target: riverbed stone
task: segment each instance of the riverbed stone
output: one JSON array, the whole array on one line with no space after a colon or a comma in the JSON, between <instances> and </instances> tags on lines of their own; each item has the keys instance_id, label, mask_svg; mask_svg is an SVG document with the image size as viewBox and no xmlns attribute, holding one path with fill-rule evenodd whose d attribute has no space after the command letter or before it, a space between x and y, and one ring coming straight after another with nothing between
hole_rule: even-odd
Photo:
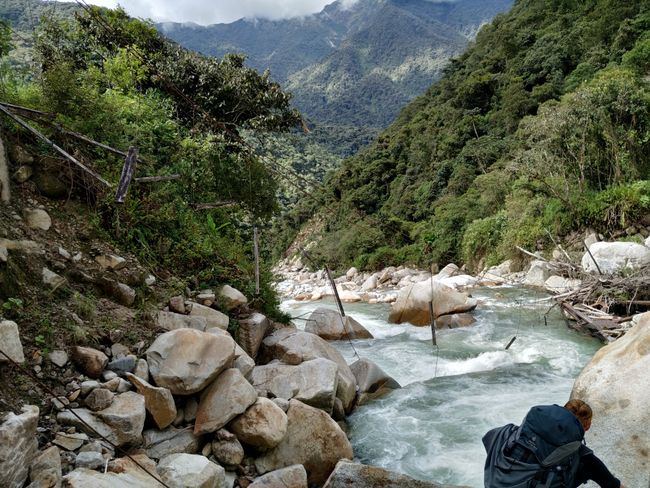
<instances>
[{"instance_id":1,"label":"riverbed stone","mask_svg":"<svg viewBox=\"0 0 650 488\"><path fill-rule=\"evenodd\" d=\"M307 474L304 466L298 464L276 470L268 473L260 477L256 478L252 484L247 488L307 488Z\"/></svg>"},{"instance_id":2,"label":"riverbed stone","mask_svg":"<svg viewBox=\"0 0 650 488\"><path fill-rule=\"evenodd\" d=\"M62 475L62 469L60 452L58 446L53 446L39 453L30 466L29 477L32 484L39 488L51 488L59 485Z\"/></svg>"},{"instance_id":3,"label":"riverbed stone","mask_svg":"<svg viewBox=\"0 0 650 488\"><path fill-rule=\"evenodd\" d=\"M432 482L423 481L401 474L392 472L379 467L360 464L347 461L339 461L322 488L348 488L352 487L357 488L454 488L450 485L444 485Z\"/></svg>"},{"instance_id":4,"label":"riverbed stone","mask_svg":"<svg viewBox=\"0 0 650 488\"><path fill-rule=\"evenodd\" d=\"M199 450L201 445L201 437L194 435L191 429L179 429L171 426L163 430L153 429L149 429L143 432L143 446L147 456L153 459L160 459L171 454L182 453L196 454Z\"/></svg>"},{"instance_id":5,"label":"riverbed stone","mask_svg":"<svg viewBox=\"0 0 650 488\"><path fill-rule=\"evenodd\" d=\"M338 380L336 396L341 399L347 414L351 411L356 392L356 381L345 360L339 351L326 341L314 334L307 332L286 328L277 331L264 339L262 353L261 364L267 363L276 358L284 364L296 365L317 358L324 358L335 362L338 366Z\"/></svg>"},{"instance_id":6,"label":"riverbed stone","mask_svg":"<svg viewBox=\"0 0 650 488\"><path fill-rule=\"evenodd\" d=\"M108 363L108 358L104 353L93 348L76 346L72 350L72 359L83 373L91 378L99 378L102 372Z\"/></svg>"},{"instance_id":7,"label":"riverbed stone","mask_svg":"<svg viewBox=\"0 0 650 488\"><path fill-rule=\"evenodd\" d=\"M36 438L39 415L39 410L37 406L28 405L23 407L19 416L10 411L1 421L0 426L0 486L11 488L22 488L28 476L30 466L37 455L38 443Z\"/></svg>"},{"instance_id":8,"label":"riverbed stone","mask_svg":"<svg viewBox=\"0 0 650 488\"><path fill-rule=\"evenodd\" d=\"M71 434L63 432L57 432L56 436L52 443L61 448L67 451L75 451L81 447L84 443L88 441L88 436L83 433L73 433Z\"/></svg>"},{"instance_id":9,"label":"riverbed stone","mask_svg":"<svg viewBox=\"0 0 650 488\"><path fill-rule=\"evenodd\" d=\"M650 447L647 442L650 437L650 424L647 420L650 401L650 389L647 385L650 368L650 312L634 316L631 327L624 336L599 350L579 375L574 384L571 396L587 402L593 410L593 418L592 425L586 435L588 446L594 450L601 459L606 460L607 467L627 486L647 486L650 469Z\"/></svg>"},{"instance_id":10,"label":"riverbed stone","mask_svg":"<svg viewBox=\"0 0 650 488\"><path fill-rule=\"evenodd\" d=\"M231 433L224 429L220 429L216 434L214 439L211 444L211 451L218 463L227 468L231 469L241 464L244 458L244 449L237 437Z\"/></svg>"},{"instance_id":11,"label":"riverbed stone","mask_svg":"<svg viewBox=\"0 0 650 488\"><path fill-rule=\"evenodd\" d=\"M166 388L154 386L131 373L126 373L127 378L136 388L140 394L144 396L145 400L145 407L152 417L159 429L163 429L170 425L176 417L177 411L172 393Z\"/></svg>"},{"instance_id":12,"label":"riverbed stone","mask_svg":"<svg viewBox=\"0 0 650 488\"><path fill-rule=\"evenodd\" d=\"M467 327L477 322L474 316L468 313L460 313L458 314L453 314L445 315L441 316L436 319L435 325L437 329L452 329L462 327Z\"/></svg>"},{"instance_id":13,"label":"riverbed stone","mask_svg":"<svg viewBox=\"0 0 650 488\"><path fill-rule=\"evenodd\" d=\"M203 456L199 455L181 453L167 456L160 461L158 467L162 480L172 488L226 488L225 479L225 472L224 468L212 462Z\"/></svg>"},{"instance_id":14,"label":"riverbed stone","mask_svg":"<svg viewBox=\"0 0 650 488\"><path fill-rule=\"evenodd\" d=\"M401 388L398 382L383 371L377 364L366 358L361 358L349 366L357 381L358 389L357 405L362 405L373 399L378 398L388 393L393 390Z\"/></svg>"},{"instance_id":15,"label":"riverbed stone","mask_svg":"<svg viewBox=\"0 0 650 488\"><path fill-rule=\"evenodd\" d=\"M101 453L92 451L85 451L77 454L75 462L75 467L78 468L96 469L104 466L105 460Z\"/></svg>"},{"instance_id":16,"label":"riverbed stone","mask_svg":"<svg viewBox=\"0 0 650 488\"><path fill-rule=\"evenodd\" d=\"M99 411L109 407L112 403L115 396L115 393L105 388L98 388L91 391L84 401L85 405L92 411Z\"/></svg>"},{"instance_id":17,"label":"riverbed stone","mask_svg":"<svg viewBox=\"0 0 650 488\"><path fill-rule=\"evenodd\" d=\"M218 377L201 395L194 428L194 433L198 435L213 432L223 427L234 418L242 413L257 400L257 393L251 384L246 380L238 369L232 368L221 373Z\"/></svg>"},{"instance_id":18,"label":"riverbed stone","mask_svg":"<svg viewBox=\"0 0 650 488\"><path fill-rule=\"evenodd\" d=\"M313 333L326 340L338 340L361 339L373 338L373 335L355 319L347 315L343 318L338 310L320 307L313 311L307 320L305 331Z\"/></svg>"},{"instance_id":19,"label":"riverbed stone","mask_svg":"<svg viewBox=\"0 0 650 488\"><path fill-rule=\"evenodd\" d=\"M61 368L67 364L68 360L68 355L65 351L61 350L54 350L48 354L48 359L55 365Z\"/></svg>"},{"instance_id":20,"label":"riverbed stone","mask_svg":"<svg viewBox=\"0 0 650 488\"><path fill-rule=\"evenodd\" d=\"M537 260L533 260L530 264L524 280L524 284L537 287L544 287L546 280L552 275L555 270L547 261Z\"/></svg>"},{"instance_id":21,"label":"riverbed stone","mask_svg":"<svg viewBox=\"0 0 650 488\"><path fill-rule=\"evenodd\" d=\"M18 363L24 363L25 359L23 349L20 339L18 326L15 322L8 320L0 321L0 343L1 347L11 360ZM0 364L10 361L2 354L0 354Z\"/></svg>"},{"instance_id":22,"label":"riverbed stone","mask_svg":"<svg viewBox=\"0 0 650 488\"><path fill-rule=\"evenodd\" d=\"M262 450L270 449L278 445L287 433L288 419L286 413L277 405L273 401L263 397L259 397L254 404L250 407L241 415L236 418L230 423L229 427L239 440L246 444Z\"/></svg>"},{"instance_id":23,"label":"riverbed stone","mask_svg":"<svg viewBox=\"0 0 650 488\"><path fill-rule=\"evenodd\" d=\"M188 395L201 391L217 377L233 360L235 351L235 342L230 336L210 334L192 329L178 329L161 334L146 352L147 360L151 374L157 386L168 388L174 395Z\"/></svg>"},{"instance_id":24,"label":"riverbed stone","mask_svg":"<svg viewBox=\"0 0 650 488\"><path fill-rule=\"evenodd\" d=\"M23 217L30 228L35 229L46 231L51 227L52 221L49 215L45 210L39 209L33 209L27 208L23 210Z\"/></svg>"},{"instance_id":25,"label":"riverbed stone","mask_svg":"<svg viewBox=\"0 0 650 488\"><path fill-rule=\"evenodd\" d=\"M69 488L160 488L160 483L152 478L139 468L130 470L129 472L117 473L110 472L102 473L84 468L79 468L67 474L63 479L63 486Z\"/></svg>"},{"instance_id":26,"label":"riverbed stone","mask_svg":"<svg viewBox=\"0 0 650 488\"><path fill-rule=\"evenodd\" d=\"M597 273L599 268L603 274L620 274L626 270L631 271L637 270L645 266L650 265L650 249L644 245L632 242L595 242L589 248L591 256L587 252L583 255L581 263L583 268L586 272L593 272ZM594 262L593 258L598 264L598 268Z\"/></svg>"},{"instance_id":27,"label":"riverbed stone","mask_svg":"<svg viewBox=\"0 0 650 488\"><path fill-rule=\"evenodd\" d=\"M283 398L288 400L294 398L314 407L319 408L331 414L336 396L339 378L339 369L337 363L325 358L316 358L297 365L289 365L274 363L255 367L249 377L251 383L261 396L267 396Z\"/></svg>"},{"instance_id":28,"label":"riverbed stone","mask_svg":"<svg viewBox=\"0 0 650 488\"><path fill-rule=\"evenodd\" d=\"M296 400L291 400L287 414L288 420L287 434L277 446L255 460L255 466L260 474L297 464L302 464L307 472L309 485L322 485L334 468L337 462L343 458L352 459L352 448L345 434L334 420L322 410L316 409Z\"/></svg>"},{"instance_id":29,"label":"riverbed stone","mask_svg":"<svg viewBox=\"0 0 650 488\"><path fill-rule=\"evenodd\" d=\"M545 289L552 293L559 294L563 293L579 288L581 284L581 280L577 279L571 279L555 275L552 275L545 281L544 286Z\"/></svg>"},{"instance_id":30,"label":"riverbed stone","mask_svg":"<svg viewBox=\"0 0 650 488\"><path fill-rule=\"evenodd\" d=\"M416 283L400 290L397 299L392 305L388 320L391 323L401 323L408 322L414 325L421 326L430 325L429 310L429 302L433 301L434 318L444 315L454 313L468 312L476 308L478 301L462 292L456 291L434 280L429 279L425 281Z\"/></svg>"},{"instance_id":31,"label":"riverbed stone","mask_svg":"<svg viewBox=\"0 0 650 488\"><path fill-rule=\"evenodd\" d=\"M248 300L243 293L229 285L224 285L219 291L219 299L224 306L226 310L230 311L240 306L247 304Z\"/></svg>"},{"instance_id":32,"label":"riverbed stone","mask_svg":"<svg viewBox=\"0 0 650 488\"><path fill-rule=\"evenodd\" d=\"M361 291L371 291L376 289L378 284L378 279L376 274L373 274L365 280L361 286Z\"/></svg>"},{"instance_id":33,"label":"riverbed stone","mask_svg":"<svg viewBox=\"0 0 650 488\"><path fill-rule=\"evenodd\" d=\"M205 319L206 323L206 328L217 327L226 330L229 324L229 317L222 312L201 304L193 302L186 302L185 306L189 313L189 317L201 317Z\"/></svg>"}]
</instances>

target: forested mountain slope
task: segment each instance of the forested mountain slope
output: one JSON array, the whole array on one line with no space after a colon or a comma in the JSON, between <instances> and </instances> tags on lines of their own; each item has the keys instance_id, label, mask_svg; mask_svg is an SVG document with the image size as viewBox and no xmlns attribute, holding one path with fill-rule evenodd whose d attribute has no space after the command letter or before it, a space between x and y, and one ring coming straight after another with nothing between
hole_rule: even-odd
<instances>
[{"instance_id":1,"label":"forested mountain slope","mask_svg":"<svg viewBox=\"0 0 650 488\"><path fill-rule=\"evenodd\" d=\"M319 199L305 199L303 207L292 214L288 227L299 225L315 210L327 230L318 248L331 264L375 267L402 262L426 263L459 260L475 265L507 258L517 244L534 250L550 241L549 235L565 235L575 228L591 226L606 234L631 226L650 212L649 148L650 94L647 81L650 67L650 4L646 2L616 2L609 0L518 0L510 13L497 16L492 24L481 29L474 46L447 67L443 78L403 110L396 122L367 150L347 160L329 180Z\"/></svg>"}]
</instances>

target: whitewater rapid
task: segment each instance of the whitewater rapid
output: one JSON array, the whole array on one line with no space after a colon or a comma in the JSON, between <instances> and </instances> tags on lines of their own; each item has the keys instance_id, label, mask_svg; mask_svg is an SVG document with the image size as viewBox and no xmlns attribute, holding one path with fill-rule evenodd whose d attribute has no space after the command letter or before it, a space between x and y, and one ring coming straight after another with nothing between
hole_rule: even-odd
<instances>
[{"instance_id":1,"label":"whitewater rapid","mask_svg":"<svg viewBox=\"0 0 650 488\"><path fill-rule=\"evenodd\" d=\"M519 287L478 288L471 293L481 302L475 312L476 324L466 328L437 331L438 349L432 346L430 328L386 323L390 306L385 304L345 304L346 313L359 321L374 335L374 339L332 342L350 363L361 357L372 360L401 384L403 388L359 408L349 418L349 435L358 461L401 472L420 479L479 488L483 486L483 464L485 456L480 437L490 428L511 422L518 424L531 406L537 404L563 403L568 399L574 379L600 346L599 342L568 329L557 308L546 314L552 304L546 294ZM294 317L302 316L293 322L302 329L309 311L319 307L337 308L333 301L304 302L288 301L283 303L283 310ZM505 346L515 334L517 338L508 351Z\"/></svg>"}]
</instances>

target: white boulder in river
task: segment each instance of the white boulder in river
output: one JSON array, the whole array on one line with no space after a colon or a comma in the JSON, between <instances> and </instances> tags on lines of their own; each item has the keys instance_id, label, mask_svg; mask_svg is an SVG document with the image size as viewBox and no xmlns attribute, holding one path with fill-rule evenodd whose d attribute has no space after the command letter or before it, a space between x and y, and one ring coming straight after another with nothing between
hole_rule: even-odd
<instances>
[{"instance_id":1,"label":"white boulder in river","mask_svg":"<svg viewBox=\"0 0 650 488\"><path fill-rule=\"evenodd\" d=\"M571 396L587 402L593 408L593 417L592 426L586 435L587 444L606 464L611 471L628 487L646 488L650 481L650 424L648 414L650 410L650 389L648 381L650 369L650 312L634 317L634 326L621 338L599 350L575 381Z\"/></svg>"},{"instance_id":2,"label":"white boulder in river","mask_svg":"<svg viewBox=\"0 0 650 488\"><path fill-rule=\"evenodd\" d=\"M447 314L471 311L477 306L477 300L464 293L456 291L434 280L430 279L406 287L400 291L396 301L392 306L388 321L392 323L401 323L408 322L414 325L422 326L430 324L429 309L429 302L433 301L434 318Z\"/></svg>"},{"instance_id":3,"label":"white boulder in river","mask_svg":"<svg viewBox=\"0 0 650 488\"><path fill-rule=\"evenodd\" d=\"M360 488L452 488L452 486L418 480L398 473L394 473L382 468L344 461L340 461L326 482L323 488L347 488L351 487Z\"/></svg>"},{"instance_id":4,"label":"white boulder in river","mask_svg":"<svg viewBox=\"0 0 650 488\"><path fill-rule=\"evenodd\" d=\"M349 316L342 317L339 311L322 307L320 307L312 312L306 323L305 331L313 333L326 340L337 340L358 339L373 338L372 334L356 320Z\"/></svg>"},{"instance_id":5,"label":"white boulder in river","mask_svg":"<svg viewBox=\"0 0 650 488\"><path fill-rule=\"evenodd\" d=\"M588 247L593 259L587 252L583 255L581 263L584 270L588 272L598 272L598 267L603 274L617 274L627 270L635 270L645 266L650 265L650 249L644 245L631 242L597 242ZM599 264L597 269L594 259Z\"/></svg>"},{"instance_id":6,"label":"white boulder in river","mask_svg":"<svg viewBox=\"0 0 650 488\"><path fill-rule=\"evenodd\" d=\"M211 334L193 329L183 328L167 332L157 337L146 353L151 376L153 377L157 386L167 388L175 395L188 395L201 391L217 377L219 373L228 367L235 354L235 342L230 336Z\"/></svg>"}]
</instances>

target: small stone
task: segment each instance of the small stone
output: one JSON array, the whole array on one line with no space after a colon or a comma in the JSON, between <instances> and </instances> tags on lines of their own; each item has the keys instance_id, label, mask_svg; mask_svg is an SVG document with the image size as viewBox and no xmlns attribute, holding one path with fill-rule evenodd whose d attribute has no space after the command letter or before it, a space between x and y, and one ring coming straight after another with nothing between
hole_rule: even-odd
<instances>
[{"instance_id":1,"label":"small stone","mask_svg":"<svg viewBox=\"0 0 650 488\"><path fill-rule=\"evenodd\" d=\"M52 404L58 411L62 410L67 406L69 405L69 400L64 396L60 396L51 399Z\"/></svg>"},{"instance_id":2,"label":"small stone","mask_svg":"<svg viewBox=\"0 0 650 488\"><path fill-rule=\"evenodd\" d=\"M107 368L109 370L115 372L119 374L131 373L135 367L137 360L136 356L132 355L128 355L128 356L117 359L108 363Z\"/></svg>"},{"instance_id":3,"label":"small stone","mask_svg":"<svg viewBox=\"0 0 650 488\"><path fill-rule=\"evenodd\" d=\"M94 411L98 411L107 408L112 404L114 396L115 396L113 392L105 388L99 388L92 391L85 400L85 404L90 410Z\"/></svg>"},{"instance_id":4,"label":"small stone","mask_svg":"<svg viewBox=\"0 0 650 488\"><path fill-rule=\"evenodd\" d=\"M105 461L101 453L96 452L92 451L86 451L84 452L79 452L76 457L75 466L77 468L96 469L105 465Z\"/></svg>"},{"instance_id":5,"label":"small stone","mask_svg":"<svg viewBox=\"0 0 650 488\"><path fill-rule=\"evenodd\" d=\"M108 370L106 370L102 372L101 377L105 382L108 382L118 378L118 374L116 372Z\"/></svg>"},{"instance_id":6,"label":"small stone","mask_svg":"<svg viewBox=\"0 0 650 488\"><path fill-rule=\"evenodd\" d=\"M66 279L49 269L45 267L42 270L42 282L53 290L57 289L66 283Z\"/></svg>"},{"instance_id":7,"label":"small stone","mask_svg":"<svg viewBox=\"0 0 650 488\"><path fill-rule=\"evenodd\" d=\"M180 296L175 296L170 298L169 303L169 310L176 313L183 314L185 313L185 307L184 303L185 301L183 297L179 295Z\"/></svg>"},{"instance_id":8,"label":"small stone","mask_svg":"<svg viewBox=\"0 0 650 488\"><path fill-rule=\"evenodd\" d=\"M72 351L72 358L83 373L92 378L98 378L101 374L108 362L108 357L102 352L92 348L76 346Z\"/></svg>"},{"instance_id":9,"label":"small stone","mask_svg":"<svg viewBox=\"0 0 650 488\"><path fill-rule=\"evenodd\" d=\"M93 380L89 380L87 381L83 381L81 384L81 394L84 398L86 396L93 390L101 387L101 384L97 381Z\"/></svg>"},{"instance_id":10,"label":"small stone","mask_svg":"<svg viewBox=\"0 0 650 488\"><path fill-rule=\"evenodd\" d=\"M242 446L238 439L233 434L228 438L224 438L224 436L220 436L217 434L216 438L212 443L212 452L219 464L229 467L234 467L239 465L243 461L244 455L244 451ZM225 439L221 440L220 441L220 437Z\"/></svg>"},{"instance_id":11,"label":"small stone","mask_svg":"<svg viewBox=\"0 0 650 488\"><path fill-rule=\"evenodd\" d=\"M0 322L0 345L9 358L18 363L24 363L25 359L22 345L20 339L18 326L14 321L5 320ZM0 364L8 361L8 359L2 354L0 354Z\"/></svg>"},{"instance_id":12,"label":"small stone","mask_svg":"<svg viewBox=\"0 0 650 488\"><path fill-rule=\"evenodd\" d=\"M108 254L103 255L95 256L95 261L99 264L102 269L107 270L117 271L126 267L127 263L126 259L119 256Z\"/></svg>"},{"instance_id":13,"label":"small stone","mask_svg":"<svg viewBox=\"0 0 650 488\"><path fill-rule=\"evenodd\" d=\"M145 381L149 381L149 369L146 360L141 358L137 362L132 374Z\"/></svg>"},{"instance_id":14,"label":"small stone","mask_svg":"<svg viewBox=\"0 0 650 488\"><path fill-rule=\"evenodd\" d=\"M131 381L138 391L145 399L145 408L150 413L159 429L163 429L169 426L175 419L177 412L173 396L169 390L165 388L152 386L147 382L128 372L126 377Z\"/></svg>"},{"instance_id":15,"label":"small stone","mask_svg":"<svg viewBox=\"0 0 650 488\"><path fill-rule=\"evenodd\" d=\"M114 360L122 358L128 356L130 352L129 348L122 344L118 342L111 346L111 355ZM118 335L124 335L120 330L118 334L113 334L111 339L118 340Z\"/></svg>"},{"instance_id":16,"label":"small stone","mask_svg":"<svg viewBox=\"0 0 650 488\"><path fill-rule=\"evenodd\" d=\"M57 433L55 438L52 442L56 445L68 451L73 451L79 449L89 437L85 434L81 433L69 434L60 432Z\"/></svg>"},{"instance_id":17,"label":"small stone","mask_svg":"<svg viewBox=\"0 0 650 488\"><path fill-rule=\"evenodd\" d=\"M271 400L286 413L289 407L289 402L287 399L279 398L275 398Z\"/></svg>"},{"instance_id":18,"label":"small stone","mask_svg":"<svg viewBox=\"0 0 650 488\"><path fill-rule=\"evenodd\" d=\"M81 389L77 389L68 395L68 401L73 402L74 402L79 398L81 391Z\"/></svg>"},{"instance_id":19,"label":"small stone","mask_svg":"<svg viewBox=\"0 0 650 488\"><path fill-rule=\"evenodd\" d=\"M198 400L194 397L189 397L185 405L184 410L185 414L184 415L184 419L186 423L191 423L195 421L198 409Z\"/></svg>"},{"instance_id":20,"label":"small stone","mask_svg":"<svg viewBox=\"0 0 650 488\"><path fill-rule=\"evenodd\" d=\"M5 264L8 260L8 252L7 248L3 247L0 247L0 262L5 262Z\"/></svg>"},{"instance_id":21,"label":"small stone","mask_svg":"<svg viewBox=\"0 0 650 488\"><path fill-rule=\"evenodd\" d=\"M103 448L101 442L97 441L92 441L85 445L80 449L80 452L96 452L101 454L103 452Z\"/></svg>"},{"instance_id":22,"label":"small stone","mask_svg":"<svg viewBox=\"0 0 650 488\"><path fill-rule=\"evenodd\" d=\"M72 259L72 257L70 253L65 249L61 247L58 247L58 254L63 258L68 261Z\"/></svg>"},{"instance_id":23,"label":"small stone","mask_svg":"<svg viewBox=\"0 0 650 488\"><path fill-rule=\"evenodd\" d=\"M238 290L228 285L224 285L219 292L220 298L223 302L226 309L229 311L242 305L245 305L248 301L246 297Z\"/></svg>"},{"instance_id":24,"label":"small stone","mask_svg":"<svg viewBox=\"0 0 650 488\"><path fill-rule=\"evenodd\" d=\"M57 366L61 368L67 364L68 360L68 355L65 351L61 350L56 350L49 353L48 357L51 362Z\"/></svg>"},{"instance_id":25,"label":"small stone","mask_svg":"<svg viewBox=\"0 0 650 488\"><path fill-rule=\"evenodd\" d=\"M77 263L81 261L83 256L81 252L77 252L72 258L72 261L75 263Z\"/></svg>"},{"instance_id":26,"label":"small stone","mask_svg":"<svg viewBox=\"0 0 650 488\"><path fill-rule=\"evenodd\" d=\"M51 227L52 223L51 219L49 215L45 210L37 209L23 209L23 216L27 224L30 228L35 229L47 231Z\"/></svg>"},{"instance_id":27,"label":"small stone","mask_svg":"<svg viewBox=\"0 0 650 488\"><path fill-rule=\"evenodd\" d=\"M32 167L27 165L22 165L14 172L13 177L17 183L21 184L25 182L31 178L33 171Z\"/></svg>"},{"instance_id":28,"label":"small stone","mask_svg":"<svg viewBox=\"0 0 650 488\"><path fill-rule=\"evenodd\" d=\"M131 384L126 380L122 378L118 378L119 382L116 391L118 393L124 393L131 390Z\"/></svg>"},{"instance_id":29,"label":"small stone","mask_svg":"<svg viewBox=\"0 0 650 488\"><path fill-rule=\"evenodd\" d=\"M152 274L148 274L145 278L144 281L145 285L150 286L154 285L156 282L156 278Z\"/></svg>"}]
</instances>

